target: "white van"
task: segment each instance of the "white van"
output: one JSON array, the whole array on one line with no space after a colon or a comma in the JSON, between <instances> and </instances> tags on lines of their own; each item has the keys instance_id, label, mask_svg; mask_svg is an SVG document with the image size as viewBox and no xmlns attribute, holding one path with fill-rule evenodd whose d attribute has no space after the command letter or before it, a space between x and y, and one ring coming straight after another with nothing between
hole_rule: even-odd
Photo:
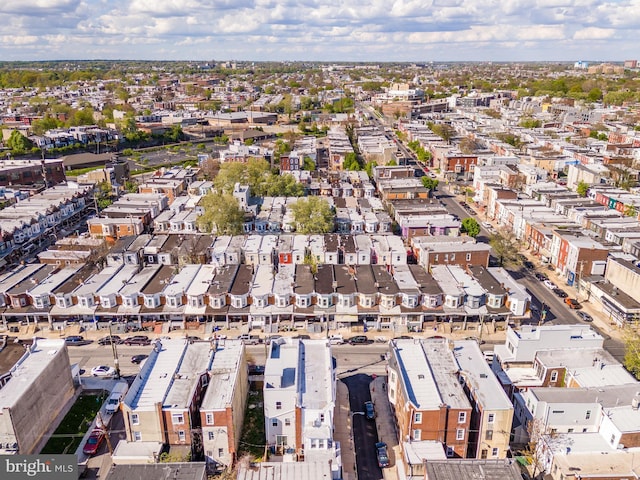
<instances>
[{"instance_id":1,"label":"white van","mask_svg":"<svg viewBox=\"0 0 640 480\"><path fill-rule=\"evenodd\" d=\"M120 407L120 405L124 398L128 390L128 384L125 382L118 382L115 386L110 395L106 405L106 413L110 414L114 414Z\"/></svg>"},{"instance_id":2,"label":"white van","mask_svg":"<svg viewBox=\"0 0 640 480\"><path fill-rule=\"evenodd\" d=\"M343 336L340 334L334 334L329 337L329 343L332 345L341 345L345 343L344 340Z\"/></svg>"}]
</instances>

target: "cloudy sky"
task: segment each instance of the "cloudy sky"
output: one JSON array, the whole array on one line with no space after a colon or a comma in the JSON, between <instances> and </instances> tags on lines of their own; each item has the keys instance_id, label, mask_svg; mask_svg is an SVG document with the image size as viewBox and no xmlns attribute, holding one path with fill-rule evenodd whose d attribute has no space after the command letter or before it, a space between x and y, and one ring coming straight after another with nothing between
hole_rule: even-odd
<instances>
[{"instance_id":1,"label":"cloudy sky","mask_svg":"<svg viewBox=\"0 0 640 480\"><path fill-rule=\"evenodd\" d=\"M410 61L478 60L489 61L532 60L619 60L639 58L640 0L0 0L0 60L112 59L187 60L229 60Z\"/></svg>"}]
</instances>

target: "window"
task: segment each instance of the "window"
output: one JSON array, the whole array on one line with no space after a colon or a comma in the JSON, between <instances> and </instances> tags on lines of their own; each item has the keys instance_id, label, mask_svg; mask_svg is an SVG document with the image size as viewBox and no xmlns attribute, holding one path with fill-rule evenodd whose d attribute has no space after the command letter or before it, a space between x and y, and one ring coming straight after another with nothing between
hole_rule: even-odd
<instances>
[{"instance_id":1,"label":"window","mask_svg":"<svg viewBox=\"0 0 640 480\"><path fill-rule=\"evenodd\" d=\"M186 439L186 435L184 430L180 430L179 429L178 434L179 441L185 441Z\"/></svg>"},{"instance_id":2,"label":"window","mask_svg":"<svg viewBox=\"0 0 640 480\"><path fill-rule=\"evenodd\" d=\"M214 432L210 431L209 433L208 431L208 439L210 440L214 440L215 437Z\"/></svg>"},{"instance_id":3,"label":"window","mask_svg":"<svg viewBox=\"0 0 640 480\"><path fill-rule=\"evenodd\" d=\"M492 457L498 457L499 449L497 448L492 448Z\"/></svg>"},{"instance_id":4,"label":"window","mask_svg":"<svg viewBox=\"0 0 640 480\"><path fill-rule=\"evenodd\" d=\"M615 434L612 434L610 439L610 443L613 445L615 442Z\"/></svg>"},{"instance_id":5,"label":"window","mask_svg":"<svg viewBox=\"0 0 640 480\"><path fill-rule=\"evenodd\" d=\"M214 423L214 417L212 413L207 413L206 416L206 424L209 425L213 425Z\"/></svg>"},{"instance_id":6,"label":"window","mask_svg":"<svg viewBox=\"0 0 640 480\"><path fill-rule=\"evenodd\" d=\"M132 425L139 425L139 418L138 414L131 414L131 421Z\"/></svg>"},{"instance_id":7,"label":"window","mask_svg":"<svg viewBox=\"0 0 640 480\"><path fill-rule=\"evenodd\" d=\"M422 417L422 413L420 412L416 412L414 415L414 423L419 424L421 423Z\"/></svg>"},{"instance_id":8,"label":"window","mask_svg":"<svg viewBox=\"0 0 640 480\"><path fill-rule=\"evenodd\" d=\"M458 415L458 423L465 423L466 421L466 412L459 412Z\"/></svg>"},{"instance_id":9,"label":"window","mask_svg":"<svg viewBox=\"0 0 640 480\"><path fill-rule=\"evenodd\" d=\"M318 439L318 448L323 449L324 449L324 439Z\"/></svg>"},{"instance_id":10,"label":"window","mask_svg":"<svg viewBox=\"0 0 640 480\"><path fill-rule=\"evenodd\" d=\"M447 457L453 457L454 453L454 451L452 447L447 447L447 449L446 453Z\"/></svg>"},{"instance_id":11,"label":"window","mask_svg":"<svg viewBox=\"0 0 640 480\"><path fill-rule=\"evenodd\" d=\"M278 420L276 419L272 419L272 425L273 427L277 427L278 425Z\"/></svg>"},{"instance_id":12,"label":"window","mask_svg":"<svg viewBox=\"0 0 640 480\"><path fill-rule=\"evenodd\" d=\"M481 450L481 459L486 459L488 454L488 451L486 449L482 449L484 450Z\"/></svg>"},{"instance_id":13,"label":"window","mask_svg":"<svg viewBox=\"0 0 640 480\"><path fill-rule=\"evenodd\" d=\"M420 441L421 439L421 430L419 429L414 429L412 433L413 440L416 441Z\"/></svg>"},{"instance_id":14,"label":"window","mask_svg":"<svg viewBox=\"0 0 640 480\"><path fill-rule=\"evenodd\" d=\"M492 440L493 436L493 430L486 430L485 437L486 440Z\"/></svg>"},{"instance_id":15,"label":"window","mask_svg":"<svg viewBox=\"0 0 640 480\"><path fill-rule=\"evenodd\" d=\"M317 440L315 439L311 439L310 445L312 449L317 448Z\"/></svg>"},{"instance_id":16,"label":"window","mask_svg":"<svg viewBox=\"0 0 640 480\"><path fill-rule=\"evenodd\" d=\"M466 260L467 262L471 261L472 257L472 254L471 253L467 253L466 256Z\"/></svg>"},{"instance_id":17,"label":"window","mask_svg":"<svg viewBox=\"0 0 640 480\"><path fill-rule=\"evenodd\" d=\"M591 415L591 410L587 410L585 415L585 419L588 420L590 419Z\"/></svg>"},{"instance_id":18,"label":"window","mask_svg":"<svg viewBox=\"0 0 640 480\"><path fill-rule=\"evenodd\" d=\"M323 423L325 419L325 415L324 414L320 414L320 417L319 418L321 423Z\"/></svg>"},{"instance_id":19,"label":"window","mask_svg":"<svg viewBox=\"0 0 640 480\"><path fill-rule=\"evenodd\" d=\"M277 401L276 404L276 409L278 410L282 409L282 403L279 401Z\"/></svg>"},{"instance_id":20,"label":"window","mask_svg":"<svg viewBox=\"0 0 640 480\"><path fill-rule=\"evenodd\" d=\"M551 382L556 382L558 377L558 372L554 370L555 371L552 371L550 379Z\"/></svg>"},{"instance_id":21,"label":"window","mask_svg":"<svg viewBox=\"0 0 640 480\"><path fill-rule=\"evenodd\" d=\"M133 433L133 437L134 441L138 442L143 440L142 439L141 432L137 431L134 431Z\"/></svg>"},{"instance_id":22,"label":"window","mask_svg":"<svg viewBox=\"0 0 640 480\"><path fill-rule=\"evenodd\" d=\"M289 418L285 418L285 426L290 426L291 424L291 422Z\"/></svg>"},{"instance_id":23,"label":"window","mask_svg":"<svg viewBox=\"0 0 640 480\"><path fill-rule=\"evenodd\" d=\"M184 415L180 413L181 414L172 414L172 423L175 424L184 424Z\"/></svg>"},{"instance_id":24,"label":"window","mask_svg":"<svg viewBox=\"0 0 640 480\"><path fill-rule=\"evenodd\" d=\"M574 429L573 428L569 428L568 431L568 433L573 433L574 431Z\"/></svg>"},{"instance_id":25,"label":"window","mask_svg":"<svg viewBox=\"0 0 640 480\"><path fill-rule=\"evenodd\" d=\"M456 440L464 440L465 430L466 429L457 429L456 432Z\"/></svg>"},{"instance_id":26,"label":"window","mask_svg":"<svg viewBox=\"0 0 640 480\"><path fill-rule=\"evenodd\" d=\"M494 423L494 414L488 414L487 422L490 423Z\"/></svg>"},{"instance_id":27,"label":"window","mask_svg":"<svg viewBox=\"0 0 640 480\"><path fill-rule=\"evenodd\" d=\"M218 457L222 457L224 454L224 448L218 448Z\"/></svg>"}]
</instances>

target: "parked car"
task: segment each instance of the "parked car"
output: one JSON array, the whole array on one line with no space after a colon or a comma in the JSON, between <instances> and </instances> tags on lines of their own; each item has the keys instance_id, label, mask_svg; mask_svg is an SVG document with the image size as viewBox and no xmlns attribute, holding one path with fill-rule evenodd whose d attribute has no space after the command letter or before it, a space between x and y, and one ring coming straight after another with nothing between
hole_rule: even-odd
<instances>
[{"instance_id":1,"label":"parked car","mask_svg":"<svg viewBox=\"0 0 640 480\"><path fill-rule=\"evenodd\" d=\"M538 280L542 282L546 280L548 280L548 276L545 273L541 272L535 272L534 275L534 277Z\"/></svg>"},{"instance_id":2,"label":"parked car","mask_svg":"<svg viewBox=\"0 0 640 480\"><path fill-rule=\"evenodd\" d=\"M544 280L543 283L546 287L552 290L556 289L557 287L554 283L549 280Z\"/></svg>"},{"instance_id":3,"label":"parked car","mask_svg":"<svg viewBox=\"0 0 640 480\"><path fill-rule=\"evenodd\" d=\"M345 343L343 336L340 334L334 334L329 337L329 343L332 345L341 345Z\"/></svg>"},{"instance_id":4,"label":"parked car","mask_svg":"<svg viewBox=\"0 0 640 480\"><path fill-rule=\"evenodd\" d=\"M249 364L248 369L249 376L250 375L263 375L265 371L265 366L263 365Z\"/></svg>"},{"instance_id":5,"label":"parked car","mask_svg":"<svg viewBox=\"0 0 640 480\"><path fill-rule=\"evenodd\" d=\"M576 300L577 299L567 297L566 299L565 297L565 303L572 309L580 309L581 307L580 303Z\"/></svg>"},{"instance_id":6,"label":"parked car","mask_svg":"<svg viewBox=\"0 0 640 480\"><path fill-rule=\"evenodd\" d=\"M587 322L591 322L593 321L593 317L587 313L583 311L578 311L577 314L583 321Z\"/></svg>"},{"instance_id":7,"label":"parked car","mask_svg":"<svg viewBox=\"0 0 640 480\"><path fill-rule=\"evenodd\" d=\"M151 341L148 336L136 335L138 336L133 336L125 339L123 342L124 345L138 345L147 346L151 344Z\"/></svg>"},{"instance_id":8,"label":"parked car","mask_svg":"<svg viewBox=\"0 0 640 480\"><path fill-rule=\"evenodd\" d=\"M358 344L368 344L369 342L369 338L363 335L359 335L357 336L351 337L348 341L348 343L353 345Z\"/></svg>"},{"instance_id":9,"label":"parked car","mask_svg":"<svg viewBox=\"0 0 640 480\"><path fill-rule=\"evenodd\" d=\"M68 346L76 346L87 345L91 343L93 342L89 340L88 340L83 337L79 335L74 335L76 336L70 336L65 338L65 344Z\"/></svg>"},{"instance_id":10,"label":"parked car","mask_svg":"<svg viewBox=\"0 0 640 480\"><path fill-rule=\"evenodd\" d=\"M375 444L378 467L383 468L389 467L390 464L387 449L386 443L382 442L378 442Z\"/></svg>"},{"instance_id":11,"label":"parked car","mask_svg":"<svg viewBox=\"0 0 640 480\"><path fill-rule=\"evenodd\" d=\"M292 337L294 339L304 340L308 340L311 338L310 335L304 334L300 334Z\"/></svg>"},{"instance_id":12,"label":"parked car","mask_svg":"<svg viewBox=\"0 0 640 480\"><path fill-rule=\"evenodd\" d=\"M364 407L365 417L370 420L373 420L375 417L374 405L372 401L368 401L364 403Z\"/></svg>"},{"instance_id":13,"label":"parked car","mask_svg":"<svg viewBox=\"0 0 640 480\"><path fill-rule=\"evenodd\" d=\"M102 366L97 366L91 369L91 372L92 376L97 377L111 377L115 376L116 372L115 368L109 366L101 365Z\"/></svg>"},{"instance_id":14,"label":"parked car","mask_svg":"<svg viewBox=\"0 0 640 480\"><path fill-rule=\"evenodd\" d=\"M493 350L485 350L487 351L483 351L483 355L486 361L490 364L492 363L495 355Z\"/></svg>"},{"instance_id":15,"label":"parked car","mask_svg":"<svg viewBox=\"0 0 640 480\"><path fill-rule=\"evenodd\" d=\"M532 270L536 267L535 266L532 261L526 260L522 262L524 263L523 264L526 269Z\"/></svg>"},{"instance_id":16,"label":"parked car","mask_svg":"<svg viewBox=\"0 0 640 480\"><path fill-rule=\"evenodd\" d=\"M109 335L99 339L98 342L99 345L111 345L111 343L115 344L119 344L123 342L120 336L116 335Z\"/></svg>"},{"instance_id":17,"label":"parked car","mask_svg":"<svg viewBox=\"0 0 640 480\"><path fill-rule=\"evenodd\" d=\"M148 359L148 355L144 354L139 354L131 357L131 362L135 364L139 364L143 362L147 357Z\"/></svg>"},{"instance_id":18,"label":"parked car","mask_svg":"<svg viewBox=\"0 0 640 480\"><path fill-rule=\"evenodd\" d=\"M561 298L566 299L568 296L568 294L563 290L559 288L555 288L554 290L553 288L553 293L557 296Z\"/></svg>"},{"instance_id":19,"label":"parked car","mask_svg":"<svg viewBox=\"0 0 640 480\"><path fill-rule=\"evenodd\" d=\"M99 429L94 429L85 443L83 449L83 453L87 455L92 455L96 454L98 450L105 438L105 434L103 430Z\"/></svg>"}]
</instances>

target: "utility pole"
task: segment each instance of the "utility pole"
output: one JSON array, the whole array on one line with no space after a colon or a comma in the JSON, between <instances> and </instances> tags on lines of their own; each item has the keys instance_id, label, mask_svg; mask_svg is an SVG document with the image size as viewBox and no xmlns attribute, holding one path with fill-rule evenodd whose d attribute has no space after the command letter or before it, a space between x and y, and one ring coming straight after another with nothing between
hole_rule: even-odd
<instances>
[{"instance_id":1,"label":"utility pole","mask_svg":"<svg viewBox=\"0 0 640 480\"><path fill-rule=\"evenodd\" d=\"M97 425L99 429L103 432L107 445L110 455L113 456L113 450L112 445L110 441L109 433L103 420L100 412L98 412L98 416Z\"/></svg>"},{"instance_id":2,"label":"utility pole","mask_svg":"<svg viewBox=\"0 0 640 480\"><path fill-rule=\"evenodd\" d=\"M109 325L109 338L113 356L114 360L114 364L116 372L116 379L120 379L119 359L118 356L116 345L113 340L112 329L112 323L110 320Z\"/></svg>"}]
</instances>

